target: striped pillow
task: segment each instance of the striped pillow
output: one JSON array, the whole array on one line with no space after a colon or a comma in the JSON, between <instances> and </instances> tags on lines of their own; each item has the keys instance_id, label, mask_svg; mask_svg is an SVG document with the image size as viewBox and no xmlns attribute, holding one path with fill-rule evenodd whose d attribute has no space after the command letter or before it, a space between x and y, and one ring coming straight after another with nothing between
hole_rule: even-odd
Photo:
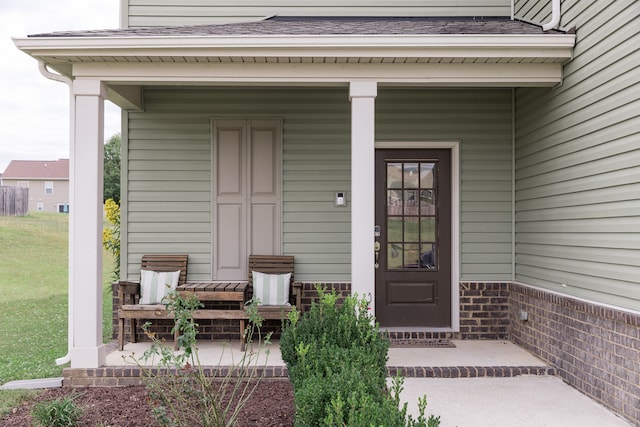
<instances>
[{"instance_id":1,"label":"striped pillow","mask_svg":"<svg viewBox=\"0 0 640 427\"><path fill-rule=\"evenodd\" d=\"M165 296L176 289L180 274L180 271L168 272L159 272L148 270L141 270L140 293L140 297L139 304L161 304Z\"/></svg>"},{"instance_id":2,"label":"striped pillow","mask_svg":"<svg viewBox=\"0 0 640 427\"><path fill-rule=\"evenodd\" d=\"M289 305L289 289L291 277L291 273L283 274L268 274L255 271L252 271L253 283L253 299L257 301L258 305Z\"/></svg>"}]
</instances>

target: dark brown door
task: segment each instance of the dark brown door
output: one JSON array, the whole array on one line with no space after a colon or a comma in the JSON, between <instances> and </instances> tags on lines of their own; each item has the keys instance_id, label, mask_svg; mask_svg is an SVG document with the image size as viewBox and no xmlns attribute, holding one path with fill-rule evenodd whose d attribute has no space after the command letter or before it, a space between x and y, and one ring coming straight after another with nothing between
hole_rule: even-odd
<instances>
[{"instance_id":1,"label":"dark brown door","mask_svg":"<svg viewBox=\"0 0 640 427\"><path fill-rule=\"evenodd\" d=\"M451 156L449 150L423 149L376 149L376 244L377 248L376 291L376 316L382 327L451 327Z\"/></svg>"}]
</instances>

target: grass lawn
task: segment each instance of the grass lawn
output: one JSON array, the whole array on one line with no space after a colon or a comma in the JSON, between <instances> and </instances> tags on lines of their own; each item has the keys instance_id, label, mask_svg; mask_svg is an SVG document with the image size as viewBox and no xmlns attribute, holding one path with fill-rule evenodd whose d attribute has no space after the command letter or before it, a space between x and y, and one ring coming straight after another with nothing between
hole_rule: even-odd
<instances>
[{"instance_id":1,"label":"grass lawn","mask_svg":"<svg viewBox=\"0 0 640 427\"><path fill-rule=\"evenodd\" d=\"M13 380L61 376L63 367L55 365L55 359L64 356L67 352L68 242L68 215L49 213L34 213L24 217L0 217L0 245L2 252L0 259L0 354L0 384ZM111 293L109 284L114 264L109 254L104 252L104 341L111 341ZM0 395L0 412L7 394L3 391Z\"/></svg>"}]
</instances>

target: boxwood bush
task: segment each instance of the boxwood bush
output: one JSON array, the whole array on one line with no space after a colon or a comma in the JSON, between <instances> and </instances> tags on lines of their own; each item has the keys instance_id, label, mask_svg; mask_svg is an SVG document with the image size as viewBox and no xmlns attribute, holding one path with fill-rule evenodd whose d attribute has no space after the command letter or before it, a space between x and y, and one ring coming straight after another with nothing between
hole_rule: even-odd
<instances>
[{"instance_id":1,"label":"boxwood bush","mask_svg":"<svg viewBox=\"0 0 640 427\"><path fill-rule=\"evenodd\" d=\"M301 318L295 311L284 325L280 343L282 358L286 362L294 389L296 410L295 426L405 426L424 425L435 426L439 424L438 418L431 417L428 424L423 417L426 400L420 399L421 416L416 421L406 414L406 404L400 407L399 394L402 388L402 379L395 379L390 391L386 385L386 363L388 359L389 339L379 332L379 327L369 313L367 301L348 296L338 305L338 296L335 292L329 293L318 287L319 298Z\"/></svg>"}]
</instances>

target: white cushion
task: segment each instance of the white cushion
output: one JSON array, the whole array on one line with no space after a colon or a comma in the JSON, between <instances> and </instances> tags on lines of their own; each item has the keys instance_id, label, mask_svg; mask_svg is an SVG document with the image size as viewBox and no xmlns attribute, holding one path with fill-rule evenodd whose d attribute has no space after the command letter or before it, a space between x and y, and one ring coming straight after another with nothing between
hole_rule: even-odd
<instances>
[{"instance_id":1,"label":"white cushion","mask_svg":"<svg viewBox=\"0 0 640 427\"><path fill-rule=\"evenodd\" d=\"M291 277L291 273L281 274L268 274L255 271L252 271L253 283L253 299L258 301L258 305L290 305L289 300L289 290Z\"/></svg>"},{"instance_id":2,"label":"white cushion","mask_svg":"<svg viewBox=\"0 0 640 427\"><path fill-rule=\"evenodd\" d=\"M139 304L162 304L164 297L176 289L180 274L180 271L166 272L159 272L148 270L141 270L140 293L140 297Z\"/></svg>"}]
</instances>

